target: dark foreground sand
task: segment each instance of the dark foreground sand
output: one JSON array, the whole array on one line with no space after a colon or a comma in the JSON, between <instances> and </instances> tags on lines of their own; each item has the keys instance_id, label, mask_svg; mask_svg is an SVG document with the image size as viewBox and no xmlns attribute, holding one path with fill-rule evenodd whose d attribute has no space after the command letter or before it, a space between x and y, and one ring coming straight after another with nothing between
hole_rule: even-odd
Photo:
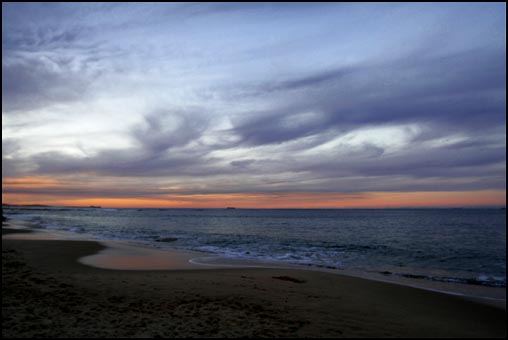
<instances>
[{"instance_id":1,"label":"dark foreground sand","mask_svg":"<svg viewBox=\"0 0 508 340\"><path fill-rule=\"evenodd\" d=\"M506 337L506 310L480 304L457 297L391 284L327 273L284 269L234 269L171 271L128 271L97 269L78 263L77 258L95 253L103 248L99 243L84 241L54 241L2 240L2 337Z\"/></svg>"}]
</instances>

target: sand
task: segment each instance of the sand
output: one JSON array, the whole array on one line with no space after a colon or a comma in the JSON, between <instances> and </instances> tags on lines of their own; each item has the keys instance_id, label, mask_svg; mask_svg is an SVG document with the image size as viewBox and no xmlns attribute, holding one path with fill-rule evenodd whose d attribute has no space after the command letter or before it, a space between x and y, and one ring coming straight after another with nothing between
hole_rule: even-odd
<instances>
[{"instance_id":1,"label":"sand","mask_svg":"<svg viewBox=\"0 0 508 340\"><path fill-rule=\"evenodd\" d=\"M285 269L260 269L128 270L101 269L80 263L78 259L103 251L106 247L96 242L86 241L24 240L8 240L2 239L2 337L506 337L506 310L457 297L404 286L323 272Z\"/></svg>"}]
</instances>

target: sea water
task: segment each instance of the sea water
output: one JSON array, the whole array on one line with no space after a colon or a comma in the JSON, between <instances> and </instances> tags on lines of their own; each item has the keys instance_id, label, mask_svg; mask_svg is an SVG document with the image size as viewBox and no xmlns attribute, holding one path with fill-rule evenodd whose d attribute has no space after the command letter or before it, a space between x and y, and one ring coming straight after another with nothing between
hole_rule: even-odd
<instances>
[{"instance_id":1,"label":"sea water","mask_svg":"<svg viewBox=\"0 0 508 340\"><path fill-rule=\"evenodd\" d=\"M2 209L6 216L30 221L39 228L67 231L88 235L91 239L104 240L128 240L159 248L167 247L206 252L229 258L255 260L270 260L306 266L371 271L414 278L502 287L506 287L506 210L502 209L119 209L44 207L11 207Z\"/></svg>"}]
</instances>

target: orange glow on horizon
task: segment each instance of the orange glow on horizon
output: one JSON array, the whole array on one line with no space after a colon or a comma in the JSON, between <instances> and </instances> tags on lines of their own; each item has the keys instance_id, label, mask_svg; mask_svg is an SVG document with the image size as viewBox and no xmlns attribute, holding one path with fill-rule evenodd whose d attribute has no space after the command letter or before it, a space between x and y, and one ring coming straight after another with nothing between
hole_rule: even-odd
<instances>
[{"instance_id":1,"label":"orange glow on horizon","mask_svg":"<svg viewBox=\"0 0 508 340\"><path fill-rule=\"evenodd\" d=\"M455 192L375 192L353 193L282 193L276 194L270 193L196 194L156 195L149 197L128 197L116 198L67 196L8 193L2 193L2 203L27 205L34 204L69 206L96 206L116 208L224 208L229 206L239 208L385 208L408 207L457 207L480 206L506 206L506 190L485 190L483 191Z\"/></svg>"}]
</instances>

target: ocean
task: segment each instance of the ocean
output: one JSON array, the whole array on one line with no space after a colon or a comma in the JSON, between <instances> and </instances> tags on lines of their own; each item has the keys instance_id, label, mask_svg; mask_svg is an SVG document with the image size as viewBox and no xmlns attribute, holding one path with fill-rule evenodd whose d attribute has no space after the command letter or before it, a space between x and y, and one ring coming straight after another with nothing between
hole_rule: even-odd
<instances>
[{"instance_id":1,"label":"ocean","mask_svg":"<svg viewBox=\"0 0 508 340\"><path fill-rule=\"evenodd\" d=\"M501 287L506 287L506 210L502 209L119 209L11 206L2 208L5 216L29 221L39 228L77 233L95 240L126 240L159 248L167 247L205 252L228 258L282 262L310 267L336 269L351 269L420 279Z\"/></svg>"}]
</instances>

